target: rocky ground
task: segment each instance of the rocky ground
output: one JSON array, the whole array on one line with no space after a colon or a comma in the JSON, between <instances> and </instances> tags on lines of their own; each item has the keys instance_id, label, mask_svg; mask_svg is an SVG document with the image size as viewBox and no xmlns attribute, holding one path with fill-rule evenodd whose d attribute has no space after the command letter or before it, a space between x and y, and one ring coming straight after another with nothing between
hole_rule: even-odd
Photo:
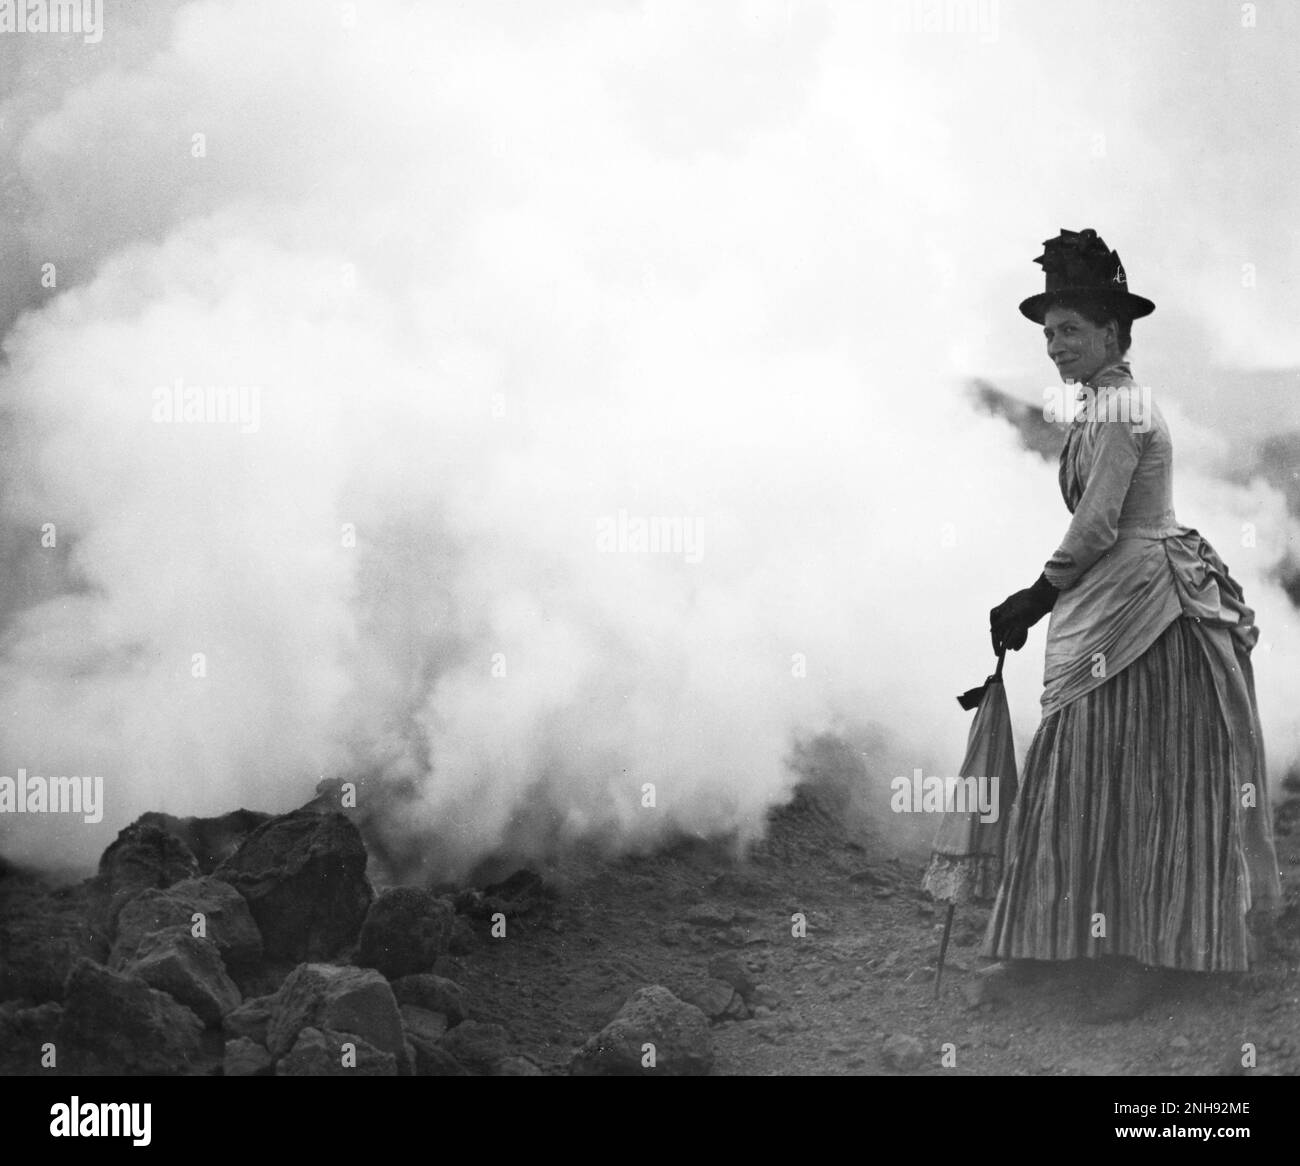
<instances>
[{"instance_id":1,"label":"rocky ground","mask_svg":"<svg viewBox=\"0 0 1300 1166\"><path fill-rule=\"evenodd\" d=\"M1177 976L1137 1020L1085 1024L1077 985L1060 978L993 1000L976 985L982 912L959 910L939 1002L932 995L942 910L919 890L924 855L886 857L882 840L854 825L835 791L811 785L773 817L767 838L742 854L721 843L686 840L651 855L613 859L581 851L483 886L383 887L356 824L320 797L307 809L275 818L246 811L202 823L147 814L105 852L97 878L57 888L32 873L7 869L0 880L0 1070L7 1073L526 1075L636 1072L742 1074L1296 1074L1300 1061L1300 799L1281 804L1276 817L1288 907L1253 973L1232 977ZM1257 1048L1254 1068L1241 1066L1245 1042Z\"/></svg>"}]
</instances>

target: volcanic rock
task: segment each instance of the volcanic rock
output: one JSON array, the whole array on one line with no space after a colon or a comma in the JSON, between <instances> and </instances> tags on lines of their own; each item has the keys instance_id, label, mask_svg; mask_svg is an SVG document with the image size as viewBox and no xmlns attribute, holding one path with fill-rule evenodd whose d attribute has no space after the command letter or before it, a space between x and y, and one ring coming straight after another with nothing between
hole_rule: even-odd
<instances>
[{"instance_id":1,"label":"volcanic rock","mask_svg":"<svg viewBox=\"0 0 1300 1166\"><path fill-rule=\"evenodd\" d=\"M247 837L236 853L218 867L214 875L235 887L245 898L262 935L265 955L269 960L306 961L332 958L354 942L374 896L365 874L367 854L358 829L341 813L319 814L300 810L269 820Z\"/></svg>"},{"instance_id":2,"label":"volcanic rock","mask_svg":"<svg viewBox=\"0 0 1300 1166\"><path fill-rule=\"evenodd\" d=\"M772 1010L779 1008L783 1003L783 999L778 991L773 987L764 983L759 983L755 988L748 1002L756 1007L762 1006Z\"/></svg>"},{"instance_id":3,"label":"volcanic rock","mask_svg":"<svg viewBox=\"0 0 1300 1166\"><path fill-rule=\"evenodd\" d=\"M881 1048L882 1059L887 1066L902 1071L910 1071L920 1067L924 1063L926 1055L925 1047L918 1038L905 1034L896 1034L888 1037L883 1041Z\"/></svg>"},{"instance_id":4,"label":"volcanic rock","mask_svg":"<svg viewBox=\"0 0 1300 1166\"><path fill-rule=\"evenodd\" d=\"M483 888L484 895L500 904L502 909L514 914L523 914L540 904L546 895L545 883L539 874L526 868L520 868L503 881L489 885Z\"/></svg>"},{"instance_id":5,"label":"volcanic rock","mask_svg":"<svg viewBox=\"0 0 1300 1166\"><path fill-rule=\"evenodd\" d=\"M575 1075L661 1075L678 1076L707 1074L713 1066L714 1052L707 1018L701 1010L680 1000L665 987L657 985L640 989L631 995L611 1023L587 1041L570 1062L570 1072ZM644 1063L652 1052L653 1065Z\"/></svg>"},{"instance_id":6,"label":"volcanic rock","mask_svg":"<svg viewBox=\"0 0 1300 1166\"><path fill-rule=\"evenodd\" d=\"M85 884L51 890L42 880L17 872L0 877L0 1000L20 999L35 1002L61 999L68 974L78 958L102 959L107 948L87 919L93 901L92 888Z\"/></svg>"},{"instance_id":7,"label":"volcanic rock","mask_svg":"<svg viewBox=\"0 0 1300 1166\"><path fill-rule=\"evenodd\" d=\"M123 889L165 888L176 882L199 875L197 859L186 845L160 826L143 820L138 820L123 829L101 856L97 875L108 890L114 893Z\"/></svg>"},{"instance_id":8,"label":"volcanic rock","mask_svg":"<svg viewBox=\"0 0 1300 1166\"><path fill-rule=\"evenodd\" d=\"M245 1037L258 1044L266 1045L267 1033L274 996L264 996L246 1000L223 1017L223 1030L228 1039L235 1039Z\"/></svg>"},{"instance_id":9,"label":"volcanic rock","mask_svg":"<svg viewBox=\"0 0 1300 1166\"><path fill-rule=\"evenodd\" d=\"M441 1013L431 1011L415 1005L400 1005L399 1009L403 1025L408 1037L417 1037L432 1042L437 1042L444 1036L448 1028L447 1018Z\"/></svg>"},{"instance_id":10,"label":"volcanic rock","mask_svg":"<svg viewBox=\"0 0 1300 1166\"><path fill-rule=\"evenodd\" d=\"M226 1041L223 1067L223 1074L228 1077L241 1076L264 1076L271 1075L273 1071L273 1061L267 1049L262 1045L246 1037L240 1037Z\"/></svg>"},{"instance_id":11,"label":"volcanic rock","mask_svg":"<svg viewBox=\"0 0 1300 1166\"><path fill-rule=\"evenodd\" d=\"M52 1066L42 1064L46 1044L55 1043L63 1009L60 1004L48 1002L39 1006L25 1009L13 1004L0 1005L0 1075L38 1075L59 1067L57 1062Z\"/></svg>"},{"instance_id":12,"label":"volcanic rock","mask_svg":"<svg viewBox=\"0 0 1300 1166\"><path fill-rule=\"evenodd\" d=\"M469 921L458 914L454 920L448 950L451 954L458 955L469 954L477 947L478 937Z\"/></svg>"},{"instance_id":13,"label":"volcanic rock","mask_svg":"<svg viewBox=\"0 0 1300 1166\"><path fill-rule=\"evenodd\" d=\"M371 904L361 929L357 961L361 966L375 967L390 979L429 971L438 957L447 951L455 913L450 904L417 887L402 886L386 890Z\"/></svg>"},{"instance_id":14,"label":"volcanic rock","mask_svg":"<svg viewBox=\"0 0 1300 1166\"><path fill-rule=\"evenodd\" d=\"M719 1019L728 1013L737 994L731 985L719 979L711 977L690 985L682 991L680 998L699 1009L711 1020Z\"/></svg>"},{"instance_id":15,"label":"volcanic rock","mask_svg":"<svg viewBox=\"0 0 1300 1166\"><path fill-rule=\"evenodd\" d=\"M192 1010L136 977L115 972L82 958L72 969L64 992L64 1009L59 1026L57 1044L61 1054L66 1053L66 1067L77 1073L118 1075L125 1074L177 1075L193 1072L200 1066L202 1024Z\"/></svg>"},{"instance_id":16,"label":"volcanic rock","mask_svg":"<svg viewBox=\"0 0 1300 1166\"><path fill-rule=\"evenodd\" d=\"M473 1074L486 1076L496 1074L498 1067L510 1054L510 1040L506 1029L498 1024L466 1020L449 1032L440 1043L442 1048Z\"/></svg>"},{"instance_id":17,"label":"volcanic rock","mask_svg":"<svg viewBox=\"0 0 1300 1166\"><path fill-rule=\"evenodd\" d=\"M454 897L454 908L457 913L481 920L487 920L497 913L505 914L509 919L526 915L538 909L546 899L546 887L540 875L525 868L516 871L505 880L488 885L481 890L467 889L460 892Z\"/></svg>"},{"instance_id":18,"label":"volcanic rock","mask_svg":"<svg viewBox=\"0 0 1300 1166\"><path fill-rule=\"evenodd\" d=\"M755 992L756 984L752 974L738 955L734 953L723 953L713 958L710 962L708 968L710 976L727 983L748 1002Z\"/></svg>"},{"instance_id":19,"label":"volcanic rock","mask_svg":"<svg viewBox=\"0 0 1300 1166\"><path fill-rule=\"evenodd\" d=\"M113 936L118 915L123 905L143 889L164 888L200 874L196 858L185 844L158 825L138 820L123 829L103 853L99 862L93 918L96 929L108 940Z\"/></svg>"},{"instance_id":20,"label":"volcanic rock","mask_svg":"<svg viewBox=\"0 0 1300 1166\"><path fill-rule=\"evenodd\" d=\"M398 1006L388 982L375 970L320 964L302 964L291 973L271 1002L271 1015L267 1030L267 1047L275 1058L286 1056L305 1028L312 1028L354 1034L383 1052L405 1062L404 1034Z\"/></svg>"},{"instance_id":21,"label":"volcanic rock","mask_svg":"<svg viewBox=\"0 0 1300 1166\"><path fill-rule=\"evenodd\" d=\"M215 946L227 968L237 970L253 965L262 958L262 938L245 899L234 887L212 876L181 881L163 890L151 889L142 891L122 907L117 922L116 934L109 960L109 967L119 969L134 958L140 945L149 935L173 926L195 927L195 914L202 915L207 940Z\"/></svg>"},{"instance_id":22,"label":"volcanic rock","mask_svg":"<svg viewBox=\"0 0 1300 1166\"><path fill-rule=\"evenodd\" d=\"M740 993L736 992L723 1015L723 1019L741 1020L749 1018L751 1014L749 1007Z\"/></svg>"},{"instance_id":23,"label":"volcanic rock","mask_svg":"<svg viewBox=\"0 0 1300 1166\"><path fill-rule=\"evenodd\" d=\"M219 1025L224 1015L238 1006L241 1001L239 990L227 973L215 944L192 936L187 925L164 928L142 940L133 960L123 967L123 972L136 975L152 987L165 992L189 1008L209 1026Z\"/></svg>"},{"instance_id":24,"label":"volcanic rock","mask_svg":"<svg viewBox=\"0 0 1300 1166\"><path fill-rule=\"evenodd\" d=\"M290 1051L276 1062L276 1076L396 1076L398 1071L396 1056L376 1048L367 1041L352 1033L307 1027L300 1032Z\"/></svg>"},{"instance_id":25,"label":"volcanic rock","mask_svg":"<svg viewBox=\"0 0 1300 1166\"><path fill-rule=\"evenodd\" d=\"M452 980L430 973L400 977L391 984L394 995L400 1005L410 1004L445 1016L449 1027L454 1027L469 1017L470 1011L467 994L463 988Z\"/></svg>"},{"instance_id":26,"label":"volcanic rock","mask_svg":"<svg viewBox=\"0 0 1300 1166\"><path fill-rule=\"evenodd\" d=\"M182 842L194 855L202 873L209 874L223 861L234 853L249 834L273 816L266 813L244 809L240 809L212 818L187 817L182 819L160 812L146 812L137 819L137 824L157 825Z\"/></svg>"},{"instance_id":27,"label":"volcanic rock","mask_svg":"<svg viewBox=\"0 0 1300 1166\"><path fill-rule=\"evenodd\" d=\"M438 1043L428 1041L416 1036L408 1036L408 1042L414 1058L414 1075L422 1077L469 1076L469 1071Z\"/></svg>"}]
</instances>

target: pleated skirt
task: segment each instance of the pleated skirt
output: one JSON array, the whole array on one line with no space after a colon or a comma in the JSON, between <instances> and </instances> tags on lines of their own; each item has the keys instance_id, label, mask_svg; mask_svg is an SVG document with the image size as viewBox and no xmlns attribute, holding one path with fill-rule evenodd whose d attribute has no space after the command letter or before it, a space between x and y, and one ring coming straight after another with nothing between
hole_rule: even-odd
<instances>
[{"instance_id":1,"label":"pleated skirt","mask_svg":"<svg viewBox=\"0 0 1300 1166\"><path fill-rule=\"evenodd\" d=\"M1147 965L1199 971L1243 971L1248 967L1249 879L1239 831L1239 782L1226 719L1217 694L1213 657L1199 639L1209 633L1188 617L1179 617L1134 664L1043 720L1023 761L1021 787L1008 824L1004 872L985 939L985 956L1053 960L1128 955Z\"/></svg>"}]
</instances>

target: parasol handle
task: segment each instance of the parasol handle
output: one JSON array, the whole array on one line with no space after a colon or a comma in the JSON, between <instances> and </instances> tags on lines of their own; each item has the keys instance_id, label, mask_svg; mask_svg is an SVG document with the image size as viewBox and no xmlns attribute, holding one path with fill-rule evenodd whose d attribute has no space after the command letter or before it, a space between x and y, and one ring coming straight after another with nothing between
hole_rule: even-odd
<instances>
[{"instance_id":1,"label":"parasol handle","mask_svg":"<svg viewBox=\"0 0 1300 1166\"><path fill-rule=\"evenodd\" d=\"M995 672L986 679L984 683L958 696L957 700L962 708L968 711L977 707L989 685L993 683L1001 683L1003 667L1005 659L1005 649L998 653L998 659Z\"/></svg>"}]
</instances>

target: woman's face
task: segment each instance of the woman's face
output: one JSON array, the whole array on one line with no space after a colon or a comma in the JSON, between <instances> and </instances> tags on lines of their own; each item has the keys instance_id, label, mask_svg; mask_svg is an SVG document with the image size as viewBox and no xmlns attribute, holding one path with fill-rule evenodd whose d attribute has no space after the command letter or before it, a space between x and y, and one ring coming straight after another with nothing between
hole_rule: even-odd
<instances>
[{"instance_id":1,"label":"woman's face","mask_svg":"<svg viewBox=\"0 0 1300 1166\"><path fill-rule=\"evenodd\" d=\"M1047 342L1047 352L1063 382L1086 383L1095 373L1119 356L1115 325L1111 322L1099 327L1073 309L1053 307L1046 312L1044 319L1044 332Z\"/></svg>"}]
</instances>

